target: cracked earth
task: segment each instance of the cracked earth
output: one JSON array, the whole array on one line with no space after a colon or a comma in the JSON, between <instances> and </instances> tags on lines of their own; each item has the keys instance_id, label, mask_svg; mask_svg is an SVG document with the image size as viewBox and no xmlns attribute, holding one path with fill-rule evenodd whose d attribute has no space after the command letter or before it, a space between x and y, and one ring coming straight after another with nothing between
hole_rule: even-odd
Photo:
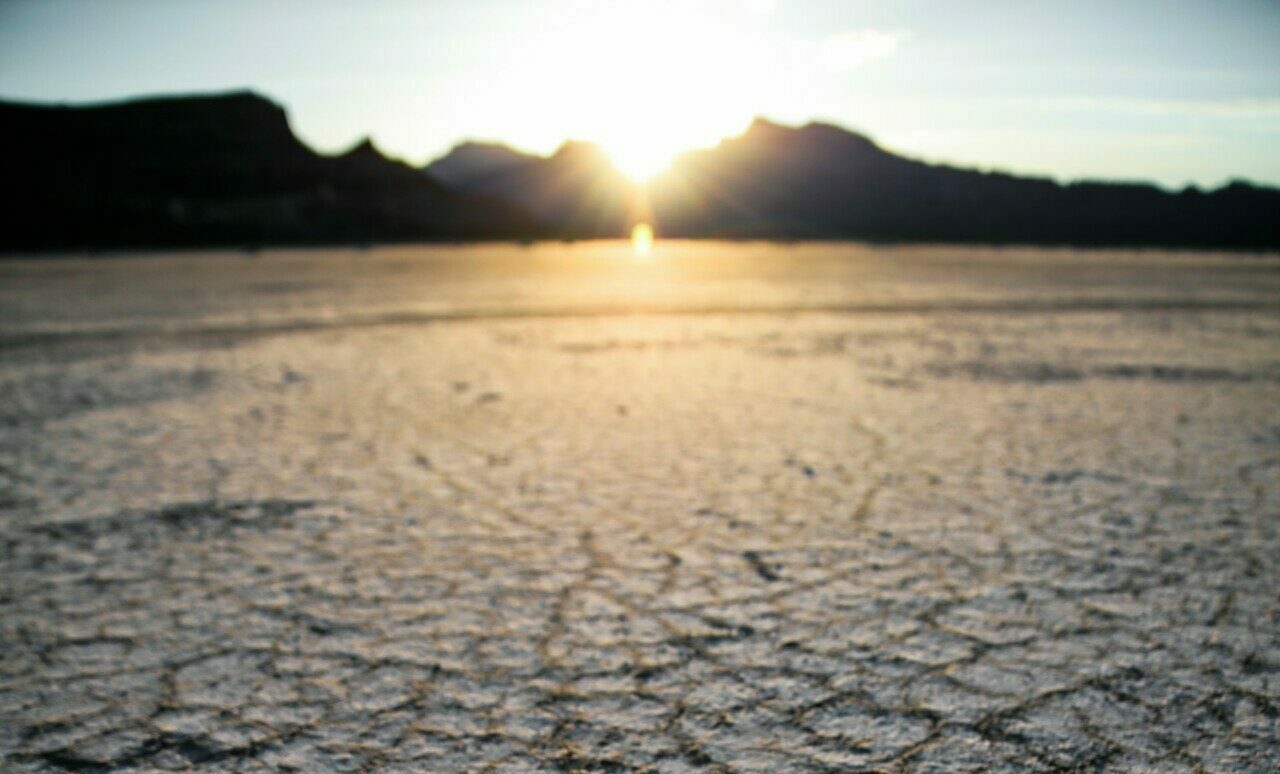
<instances>
[{"instance_id":1,"label":"cracked earth","mask_svg":"<svg viewBox=\"0 0 1280 774\"><path fill-rule=\"evenodd\" d=\"M834 246L662 245L647 264L610 244L9 261L0 268L0 759L8 771L118 770L321 771L1275 771L1280 767L1280 268L1276 257Z\"/></svg>"}]
</instances>

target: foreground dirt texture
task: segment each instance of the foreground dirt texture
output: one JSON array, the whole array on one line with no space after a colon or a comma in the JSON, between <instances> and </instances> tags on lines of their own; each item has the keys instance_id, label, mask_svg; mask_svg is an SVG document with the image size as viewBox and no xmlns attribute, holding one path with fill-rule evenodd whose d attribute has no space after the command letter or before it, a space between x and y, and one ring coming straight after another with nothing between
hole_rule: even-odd
<instances>
[{"instance_id":1,"label":"foreground dirt texture","mask_svg":"<svg viewBox=\"0 0 1280 774\"><path fill-rule=\"evenodd\" d=\"M1280 283L1274 259L926 251L688 246L669 248L647 269L601 247L545 248L590 251L569 270L549 258L405 250L356 255L215 256L1 266L0 485L0 751L6 770L738 771L979 770L1276 771L1280 766Z\"/></svg>"}]
</instances>

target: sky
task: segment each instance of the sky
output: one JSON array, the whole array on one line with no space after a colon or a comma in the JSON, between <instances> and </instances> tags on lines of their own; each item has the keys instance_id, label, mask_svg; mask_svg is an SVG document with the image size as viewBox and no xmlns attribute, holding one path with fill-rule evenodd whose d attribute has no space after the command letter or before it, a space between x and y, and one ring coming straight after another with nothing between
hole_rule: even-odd
<instances>
[{"instance_id":1,"label":"sky","mask_svg":"<svg viewBox=\"0 0 1280 774\"><path fill-rule=\"evenodd\" d=\"M0 98L48 102L104 101L139 95L253 89L287 106L294 131L317 151L337 152L368 136L388 154L423 164L464 139L501 141L524 150L548 154L568 138L596 141L626 170L640 176L654 172L681 150L707 146L742 131L756 115L791 124L820 119L865 133L890 149L921 159L1070 179L1152 180L1168 187L1215 186L1235 177L1280 185L1280 0L1091 0L899 0L705 0L622 2L570 0L396 0L356 2L265 0L0 0Z\"/></svg>"}]
</instances>

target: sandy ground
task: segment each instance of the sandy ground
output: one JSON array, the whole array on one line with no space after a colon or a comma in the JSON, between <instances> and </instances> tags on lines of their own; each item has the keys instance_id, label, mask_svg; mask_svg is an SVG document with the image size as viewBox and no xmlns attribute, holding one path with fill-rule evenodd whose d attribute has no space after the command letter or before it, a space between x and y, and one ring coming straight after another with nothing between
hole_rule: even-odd
<instances>
[{"instance_id":1,"label":"sandy ground","mask_svg":"<svg viewBox=\"0 0 1280 774\"><path fill-rule=\"evenodd\" d=\"M598 771L1064 770L1271 771L1280 769L1280 267L1277 257L825 245L664 244L645 262L617 244L151 256L0 262L0 760L9 771L79 769Z\"/></svg>"}]
</instances>

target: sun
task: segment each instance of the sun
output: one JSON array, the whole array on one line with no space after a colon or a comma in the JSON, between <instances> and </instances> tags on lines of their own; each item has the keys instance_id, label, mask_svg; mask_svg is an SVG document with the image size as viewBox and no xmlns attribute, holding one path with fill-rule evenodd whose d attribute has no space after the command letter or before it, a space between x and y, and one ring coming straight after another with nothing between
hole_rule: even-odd
<instances>
[{"instance_id":1,"label":"sun","mask_svg":"<svg viewBox=\"0 0 1280 774\"><path fill-rule=\"evenodd\" d=\"M625 138L605 144L604 150L616 168L634 183L643 184L648 182L668 167L676 155L685 148L672 147L668 144L642 136Z\"/></svg>"},{"instance_id":2,"label":"sun","mask_svg":"<svg viewBox=\"0 0 1280 774\"><path fill-rule=\"evenodd\" d=\"M572 0L563 11L544 14L524 33L486 53L485 61L475 65L486 78L483 99L468 92L457 95L471 121L494 127L487 132L540 152L553 152L568 136L595 143L608 155L619 172L640 186L666 171L682 152L712 145L746 125L757 110L763 89L781 77L777 64L761 48L761 32L769 26L770 0L720 0L690 3L685 0L647 0L643 3Z\"/></svg>"}]
</instances>

